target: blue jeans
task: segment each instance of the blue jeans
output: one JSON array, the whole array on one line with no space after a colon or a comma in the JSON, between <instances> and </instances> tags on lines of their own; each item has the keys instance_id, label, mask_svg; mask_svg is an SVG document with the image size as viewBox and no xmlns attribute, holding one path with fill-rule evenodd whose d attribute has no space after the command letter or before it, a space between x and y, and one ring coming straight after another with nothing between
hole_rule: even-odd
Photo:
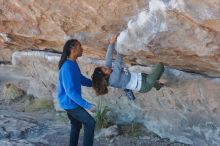
<instances>
[{"instance_id":1,"label":"blue jeans","mask_svg":"<svg viewBox=\"0 0 220 146\"><path fill-rule=\"evenodd\" d=\"M78 142L80 130L82 127L82 123L84 126L84 133L83 146L92 146L93 144L94 135L95 125L96 123L94 119L86 110L81 107L77 107L76 109L66 110L67 112L68 118L70 119L71 123L70 143L69 146L77 146L78 144Z\"/></svg>"}]
</instances>

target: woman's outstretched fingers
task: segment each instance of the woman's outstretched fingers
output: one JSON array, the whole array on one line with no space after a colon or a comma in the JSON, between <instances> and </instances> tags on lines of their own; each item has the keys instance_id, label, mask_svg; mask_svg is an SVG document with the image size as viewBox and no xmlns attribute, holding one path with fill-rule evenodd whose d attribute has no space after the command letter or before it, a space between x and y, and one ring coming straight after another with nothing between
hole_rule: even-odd
<instances>
[{"instance_id":1,"label":"woman's outstretched fingers","mask_svg":"<svg viewBox=\"0 0 220 146\"><path fill-rule=\"evenodd\" d=\"M114 44L117 40L117 34L116 34L112 35L112 36L110 40L110 44Z\"/></svg>"}]
</instances>

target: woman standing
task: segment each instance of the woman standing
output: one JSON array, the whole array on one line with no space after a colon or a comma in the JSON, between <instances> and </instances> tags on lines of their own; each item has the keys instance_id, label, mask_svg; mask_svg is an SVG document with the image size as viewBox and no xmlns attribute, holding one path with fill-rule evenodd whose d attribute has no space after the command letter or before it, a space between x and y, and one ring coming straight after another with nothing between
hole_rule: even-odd
<instances>
[{"instance_id":1,"label":"woman standing","mask_svg":"<svg viewBox=\"0 0 220 146\"><path fill-rule=\"evenodd\" d=\"M83 145L86 146L92 146L93 144L95 124L95 120L94 119L86 110L90 110L91 112L95 112L96 110L95 106L84 99L81 95L81 85L89 87L93 86L91 80L87 78L82 75L79 67L76 61L78 57L82 56L83 50L79 41L74 39L71 39L66 42L64 46L61 58L59 62L58 88L57 93L57 98L60 105L64 110L66 110L69 120L70 118L71 124L70 142L69 146L76 146L78 145L79 133L83 123L84 127L84 134Z\"/></svg>"}]
</instances>

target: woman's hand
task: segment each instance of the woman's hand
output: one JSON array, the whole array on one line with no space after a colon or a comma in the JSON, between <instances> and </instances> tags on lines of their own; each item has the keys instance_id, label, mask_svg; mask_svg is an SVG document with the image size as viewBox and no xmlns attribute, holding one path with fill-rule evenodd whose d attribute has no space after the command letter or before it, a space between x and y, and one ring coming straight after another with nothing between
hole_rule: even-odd
<instances>
[{"instance_id":1,"label":"woman's hand","mask_svg":"<svg viewBox=\"0 0 220 146\"><path fill-rule=\"evenodd\" d=\"M97 110L95 105L92 105L90 109L88 110L91 111L93 113L95 113Z\"/></svg>"},{"instance_id":2,"label":"woman's hand","mask_svg":"<svg viewBox=\"0 0 220 146\"><path fill-rule=\"evenodd\" d=\"M117 36L119 35L114 34L109 41L110 44L114 44L117 40Z\"/></svg>"}]
</instances>

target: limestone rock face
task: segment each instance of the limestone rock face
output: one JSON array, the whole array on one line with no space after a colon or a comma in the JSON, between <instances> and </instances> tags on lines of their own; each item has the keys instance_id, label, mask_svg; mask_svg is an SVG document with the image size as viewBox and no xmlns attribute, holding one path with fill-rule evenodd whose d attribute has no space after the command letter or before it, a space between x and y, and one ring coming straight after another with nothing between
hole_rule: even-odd
<instances>
[{"instance_id":1,"label":"limestone rock face","mask_svg":"<svg viewBox=\"0 0 220 146\"><path fill-rule=\"evenodd\" d=\"M137 122L142 123L149 129L164 138L168 138L189 144L205 146L218 146L220 142L219 131L220 133L220 93L219 95L220 87L220 78L210 78L195 74L187 73L173 69L166 68L162 79L167 81L166 86L159 91L152 89L151 91L144 94L135 92L136 100L132 102L128 100L123 90L109 87L109 93L106 95L97 97L92 89L86 87L82 88L84 98L96 105L101 102L103 106L108 106L111 110L112 115L110 115L116 123L128 123ZM17 52L13 54L13 64L19 66L24 66L24 71L32 77L31 82L35 82L29 84L28 93L43 99L44 98L54 98L56 94L57 67L59 55L53 53L35 52ZM82 73L89 78L93 72L95 66L104 65L104 61L92 59L84 56L78 60ZM128 70L136 72L142 72L149 73L151 67L131 66Z\"/></svg>"},{"instance_id":2,"label":"limestone rock face","mask_svg":"<svg viewBox=\"0 0 220 146\"><path fill-rule=\"evenodd\" d=\"M24 0L0 0L0 49L3 50L0 55L2 60L10 60L10 54L16 50L31 49L51 49L62 50L64 41L70 37L78 38L82 43L90 48L94 51L97 49L103 48L107 41L109 35L120 31L125 27L129 17L136 13L138 10L143 8L147 4L147 0L136 0L132 1L128 0L118 0L114 1L108 0L104 1L96 0L68 0L64 1L56 0L49 0L45 1L41 0L37 1L32 0L28 1Z\"/></svg>"},{"instance_id":3,"label":"limestone rock face","mask_svg":"<svg viewBox=\"0 0 220 146\"><path fill-rule=\"evenodd\" d=\"M169 66L185 70L189 70L212 76L220 76L220 65L219 61L220 47L220 0L203 1L195 0L190 1L174 0L151 0L149 3L149 9L142 11L135 17L129 21L127 28L119 35L117 47L118 51L128 55L132 54L132 58L141 64L155 63L160 61L165 63Z\"/></svg>"},{"instance_id":4,"label":"limestone rock face","mask_svg":"<svg viewBox=\"0 0 220 146\"><path fill-rule=\"evenodd\" d=\"M102 48L106 47L109 36L114 33L121 33L118 39L118 50L127 56L127 59L134 64L140 64L145 65L162 61L168 66L176 68L218 77L220 76L220 66L219 62L220 46L220 0L211 0L207 1L201 0L192 0L188 1L184 0L120 0L112 1L108 0L104 1L96 0L66 0L65 2L57 0L37 1L32 0L28 1L24 0L0 0L0 47L1 51L0 56L0 61L10 61L11 55L14 51L28 49L49 49L61 51L65 40L71 37L79 39L84 46L86 56L97 58L103 58L105 52Z\"/></svg>"},{"instance_id":5,"label":"limestone rock face","mask_svg":"<svg viewBox=\"0 0 220 146\"><path fill-rule=\"evenodd\" d=\"M159 91L153 89L146 94L134 93L137 98L134 102L129 102L123 92L119 89L111 88L108 95L101 97L96 97L91 89L83 88L83 96L97 104L100 99L108 106L112 109L117 123L133 122L141 122L149 129L155 132L162 137L167 137L174 140L196 145L219 145L220 141L219 133L220 125L220 100L220 83L219 78L209 78L208 76L214 77L220 77L220 0L214 0L113 0L67 0L63 1L57 0L49 0L45 1L41 0L0 0L0 63L10 61L18 67L23 67L24 71L29 75L25 80L25 88L28 93L43 99L50 99L56 95L57 64L59 59L59 54L47 53L42 51L61 51L65 40L73 37L78 39L82 43L84 50L84 56L78 60L82 71L86 76L90 77L94 68L98 65L103 65L103 59L106 52L107 40L113 33L120 33L117 42L117 51L125 55L124 59L127 65L133 65L128 69L138 72L148 72L150 68L140 66L146 66L160 62L164 62L167 68L163 78L169 81L168 85ZM194 73L188 73L178 70L189 71ZM27 50L29 52L17 52L17 51ZM195 73L208 75L202 76Z\"/></svg>"},{"instance_id":6,"label":"limestone rock face","mask_svg":"<svg viewBox=\"0 0 220 146\"><path fill-rule=\"evenodd\" d=\"M27 90L27 94L31 94L39 98L44 99L51 99L51 98L56 91L57 77L58 68L57 64L60 56L57 54L51 53L37 52L33 51L35 52L16 52L14 53L12 59L13 57L12 63L15 64L21 68L23 68L24 72L29 75L30 79L29 80L29 85L26 90Z\"/></svg>"}]
</instances>

